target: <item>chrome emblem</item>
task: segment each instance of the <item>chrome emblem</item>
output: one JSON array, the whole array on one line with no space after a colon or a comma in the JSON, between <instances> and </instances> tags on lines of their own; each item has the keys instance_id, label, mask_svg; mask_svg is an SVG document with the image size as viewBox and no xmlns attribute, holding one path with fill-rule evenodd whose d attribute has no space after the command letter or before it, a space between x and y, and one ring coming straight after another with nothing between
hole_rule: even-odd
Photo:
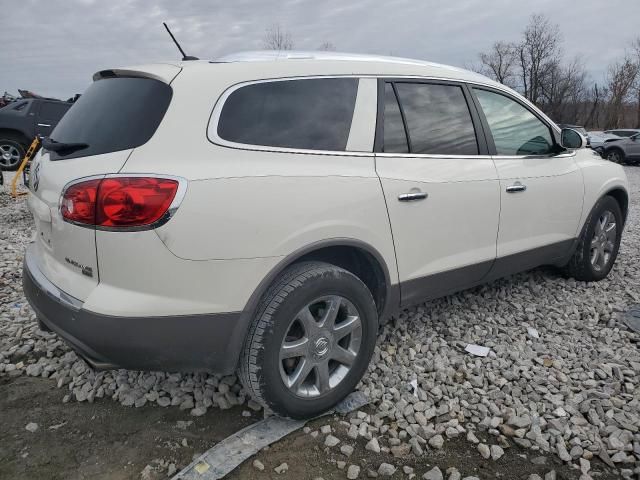
<instances>
[{"instance_id":1,"label":"chrome emblem","mask_svg":"<svg viewBox=\"0 0 640 480\"><path fill-rule=\"evenodd\" d=\"M326 354L328 352L329 348L329 342L326 338L322 337L315 342L315 347L316 353L318 356L322 356Z\"/></svg>"}]
</instances>

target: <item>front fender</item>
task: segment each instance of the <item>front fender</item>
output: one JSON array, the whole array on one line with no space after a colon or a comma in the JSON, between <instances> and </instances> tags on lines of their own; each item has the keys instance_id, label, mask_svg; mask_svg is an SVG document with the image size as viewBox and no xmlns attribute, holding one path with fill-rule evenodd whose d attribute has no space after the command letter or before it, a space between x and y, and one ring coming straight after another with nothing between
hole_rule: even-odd
<instances>
[{"instance_id":1,"label":"front fender","mask_svg":"<svg viewBox=\"0 0 640 480\"><path fill-rule=\"evenodd\" d=\"M576 236L581 232L587 217L598 200L604 196L615 190L622 190L629 199L629 184L626 175L622 166L601 158L597 153L584 150L580 150L576 157L576 161L580 168L583 176L584 188L584 199L582 212L578 230Z\"/></svg>"}]
</instances>

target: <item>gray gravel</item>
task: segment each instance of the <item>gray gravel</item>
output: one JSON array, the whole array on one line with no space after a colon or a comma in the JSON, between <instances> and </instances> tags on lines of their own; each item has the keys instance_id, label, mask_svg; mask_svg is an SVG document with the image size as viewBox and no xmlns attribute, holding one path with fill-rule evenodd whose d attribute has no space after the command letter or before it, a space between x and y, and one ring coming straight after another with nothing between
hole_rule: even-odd
<instances>
[{"instance_id":1,"label":"gray gravel","mask_svg":"<svg viewBox=\"0 0 640 480\"><path fill-rule=\"evenodd\" d=\"M470 441L470 449L477 449L498 463L503 451L514 443L533 450L533 455L555 454L587 475L594 456L618 467L624 476L640 472L640 335L627 329L619 318L628 307L640 303L640 168L626 168L632 187L632 206L617 265L606 280L590 284L565 279L552 269L538 269L407 310L382 330L370 368L360 386L373 403L372 415L359 411L345 427L349 439L366 438L369 451L420 452L446 447L447 441L462 435ZM64 400L93 402L96 398L109 397L125 406L139 407L149 402L188 410L200 416L212 408L228 408L248 400L235 376L124 371L94 372L54 335L40 331L20 289L22 253L31 236L31 220L23 200L13 201L5 193L0 198L0 375L26 375L50 378L69 393ZM492 349L487 358L475 357L463 350L469 342ZM384 465L382 475L396 467ZM247 406L258 410L259 406L250 400ZM418 387L416 391L409 384L415 380Z\"/></svg>"}]
</instances>

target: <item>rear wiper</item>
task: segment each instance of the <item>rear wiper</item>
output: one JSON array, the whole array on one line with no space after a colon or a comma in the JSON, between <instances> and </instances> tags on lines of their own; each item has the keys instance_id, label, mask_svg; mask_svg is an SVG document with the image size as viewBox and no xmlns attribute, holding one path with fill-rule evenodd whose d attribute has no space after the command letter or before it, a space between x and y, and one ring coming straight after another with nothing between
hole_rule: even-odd
<instances>
[{"instance_id":1,"label":"rear wiper","mask_svg":"<svg viewBox=\"0 0 640 480\"><path fill-rule=\"evenodd\" d=\"M49 138L45 138L42 142L42 147L47 150L53 151L59 153L70 153L74 151L84 149L89 147L89 145L85 143L72 143L58 142L54 140Z\"/></svg>"}]
</instances>

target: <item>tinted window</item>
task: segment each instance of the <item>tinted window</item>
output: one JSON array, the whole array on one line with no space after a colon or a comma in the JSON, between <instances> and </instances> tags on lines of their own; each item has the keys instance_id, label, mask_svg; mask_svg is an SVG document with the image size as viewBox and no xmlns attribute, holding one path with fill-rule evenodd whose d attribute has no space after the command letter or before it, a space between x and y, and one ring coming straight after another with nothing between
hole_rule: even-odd
<instances>
[{"instance_id":1,"label":"tinted window","mask_svg":"<svg viewBox=\"0 0 640 480\"><path fill-rule=\"evenodd\" d=\"M326 79L290 80L258 83L239 88L230 95L223 106L218 126L218 137L229 141L246 144L290 148L341 151L346 149L356 98L358 79L352 78L334 78Z\"/></svg>"},{"instance_id":2,"label":"tinted window","mask_svg":"<svg viewBox=\"0 0 640 480\"><path fill-rule=\"evenodd\" d=\"M461 87L448 85L426 84L395 83L407 124L412 153L424 154L471 155L478 155L478 146L470 113Z\"/></svg>"},{"instance_id":3,"label":"tinted window","mask_svg":"<svg viewBox=\"0 0 640 480\"><path fill-rule=\"evenodd\" d=\"M147 142L153 135L168 108L172 95L172 90L168 85L160 81L144 78L109 78L95 81L68 111L50 135L51 140L67 143L86 143L88 147L63 156L51 152L51 158L72 158L100 154L134 148Z\"/></svg>"},{"instance_id":4,"label":"tinted window","mask_svg":"<svg viewBox=\"0 0 640 480\"><path fill-rule=\"evenodd\" d=\"M543 155L552 153L554 143L548 126L522 105L503 95L479 89L474 89L490 127L498 155Z\"/></svg>"},{"instance_id":5,"label":"tinted window","mask_svg":"<svg viewBox=\"0 0 640 480\"><path fill-rule=\"evenodd\" d=\"M59 120L66 112L69 109L70 105L61 103L44 102L41 107L40 115L42 119L51 120Z\"/></svg>"},{"instance_id":6,"label":"tinted window","mask_svg":"<svg viewBox=\"0 0 640 480\"><path fill-rule=\"evenodd\" d=\"M406 153L409 152L403 121L392 84L388 83L385 86L384 128L383 152Z\"/></svg>"}]
</instances>

